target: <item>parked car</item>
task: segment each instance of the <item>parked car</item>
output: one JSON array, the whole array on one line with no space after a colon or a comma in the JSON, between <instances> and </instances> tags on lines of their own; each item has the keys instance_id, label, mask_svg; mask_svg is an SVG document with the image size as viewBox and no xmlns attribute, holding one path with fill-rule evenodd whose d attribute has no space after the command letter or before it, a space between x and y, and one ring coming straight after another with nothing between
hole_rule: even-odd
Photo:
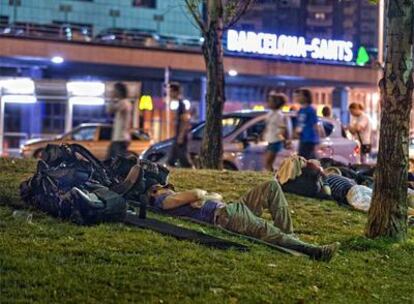
<instances>
[{"instance_id":1,"label":"parked car","mask_svg":"<svg viewBox=\"0 0 414 304\"><path fill-rule=\"evenodd\" d=\"M222 120L223 128L223 147L224 151L223 158L223 164L225 169L234 170L263 170L263 160L267 145L267 142L263 141L262 137L265 127L266 112L260 111L244 111L224 115ZM321 118L318 126L321 138L321 142L317 149L317 154L319 158L323 158L327 157L348 164L358 163L360 159L358 143L356 141L348 139L343 131L341 124L338 121ZM158 143L152 146L141 154L141 158L160 163L166 163L169 151L173 143L173 139L169 139ZM196 164L200 150L205 124L206 123L202 122L192 128L190 132L189 151ZM284 158L296 152L299 144L298 139L293 138L291 147L282 151L277 157L275 166L278 166ZM297 120L296 113L286 113L294 126ZM329 134L326 133L329 129Z\"/></svg>"},{"instance_id":2,"label":"parked car","mask_svg":"<svg viewBox=\"0 0 414 304\"><path fill-rule=\"evenodd\" d=\"M109 124L90 123L88 124L82 124L67 133L51 139L33 139L26 142L26 144L21 147L21 156L25 158L33 158L31 157L39 158L44 148L49 144L70 144L74 143L82 145L89 150L98 158L103 160L106 157L109 146L111 142L112 126ZM129 147L129 153L138 155L150 146L151 142L149 135L137 130L131 130L131 143Z\"/></svg>"}]
</instances>

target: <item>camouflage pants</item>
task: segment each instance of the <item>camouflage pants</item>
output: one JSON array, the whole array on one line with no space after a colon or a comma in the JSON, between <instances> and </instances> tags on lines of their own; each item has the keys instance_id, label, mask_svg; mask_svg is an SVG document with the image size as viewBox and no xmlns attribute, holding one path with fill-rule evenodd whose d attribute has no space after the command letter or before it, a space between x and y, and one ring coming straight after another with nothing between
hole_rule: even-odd
<instances>
[{"instance_id":1,"label":"camouflage pants","mask_svg":"<svg viewBox=\"0 0 414 304\"><path fill-rule=\"evenodd\" d=\"M293 235L293 228L287 202L279 183L275 181L271 181L262 184L254 188L241 198L239 202L226 205L218 214L216 218L216 224L224 228L234 232L252 237L280 246L308 254L312 250L317 247L312 245L301 242ZM273 225L260 217L264 209L269 209L273 219L274 223Z\"/></svg>"}]
</instances>

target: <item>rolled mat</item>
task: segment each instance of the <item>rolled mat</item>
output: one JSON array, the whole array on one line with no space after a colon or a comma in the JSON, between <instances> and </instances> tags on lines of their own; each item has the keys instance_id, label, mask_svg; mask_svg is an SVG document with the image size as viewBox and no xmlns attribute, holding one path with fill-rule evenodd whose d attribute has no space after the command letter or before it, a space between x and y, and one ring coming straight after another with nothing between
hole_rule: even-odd
<instances>
[{"instance_id":1,"label":"rolled mat","mask_svg":"<svg viewBox=\"0 0 414 304\"><path fill-rule=\"evenodd\" d=\"M247 246L237 243L218 238L210 235L186 228L181 227L168 223L154 219L150 218L141 219L138 215L129 213L126 217L124 221L125 224L143 229L147 229L182 240L192 241L198 244L213 248L225 250L232 249L240 251L248 251L249 249Z\"/></svg>"}]
</instances>

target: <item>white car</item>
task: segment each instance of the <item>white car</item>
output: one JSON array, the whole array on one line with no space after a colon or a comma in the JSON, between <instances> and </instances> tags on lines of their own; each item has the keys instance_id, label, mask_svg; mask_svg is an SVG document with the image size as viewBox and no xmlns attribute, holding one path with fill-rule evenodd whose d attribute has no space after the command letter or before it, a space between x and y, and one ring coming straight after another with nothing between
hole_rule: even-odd
<instances>
[{"instance_id":1,"label":"white car","mask_svg":"<svg viewBox=\"0 0 414 304\"><path fill-rule=\"evenodd\" d=\"M260 111L243 111L224 115L222 120L223 128L223 146L224 150L223 159L224 168L232 170L264 170L264 156L268 143L262 140L262 134L265 128L266 112ZM317 148L317 154L319 159L324 158L331 158L345 164L355 164L360 162L359 146L357 142L346 137L346 135L339 121L321 118L319 124L319 130L321 141ZM147 150L142 153L141 158L160 163L166 163L169 151L173 143L173 138L153 145ZM196 163L199 154L205 123L203 122L192 128L190 132L189 151ZM298 139L293 138L291 147L280 152L277 157L275 164L277 168L283 159L291 155L297 151L299 143ZM295 126L297 117L295 113L285 113L292 121L292 125Z\"/></svg>"}]
</instances>

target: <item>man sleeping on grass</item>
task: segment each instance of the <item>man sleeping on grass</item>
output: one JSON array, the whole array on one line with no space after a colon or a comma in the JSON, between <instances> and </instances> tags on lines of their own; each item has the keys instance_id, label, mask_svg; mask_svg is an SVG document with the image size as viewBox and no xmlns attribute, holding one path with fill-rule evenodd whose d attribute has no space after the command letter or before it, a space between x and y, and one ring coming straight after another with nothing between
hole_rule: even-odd
<instances>
[{"instance_id":1,"label":"man sleeping on grass","mask_svg":"<svg viewBox=\"0 0 414 304\"><path fill-rule=\"evenodd\" d=\"M322 246L313 245L300 241L293 233L293 228L287 201L278 182L270 180L252 189L237 202L225 204L219 194L208 194L205 190L196 189L179 192L174 191L172 186L153 185L148 194L151 205L161 212L175 216L187 217L218 226L233 232L241 234L308 255L312 259L323 261L330 261L339 248L339 243ZM260 217L264 209L268 209L272 215L273 225Z\"/></svg>"},{"instance_id":2,"label":"man sleeping on grass","mask_svg":"<svg viewBox=\"0 0 414 304\"><path fill-rule=\"evenodd\" d=\"M359 185L353 180L346 177L342 176L341 171L334 167L325 169L326 178L324 178L325 182L329 185L332 194L332 198L340 204L347 205L351 206L354 209L365 212L369 212L368 211L370 207L373 193L372 189L364 185ZM414 205L413 201L414 197L412 190L408 188L408 204L409 202L408 215L410 216L414 216Z\"/></svg>"},{"instance_id":3,"label":"man sleeping on grass","mask_svg":"<svg viewBox=\"0 0 414 304\"><path fill-rule=\"evenodd\" d=\"M340 167L331 167L324 169L317 160L307 160L297 155L293 155L283 161L275 176L282 186L283 191L309 197L323 199L333 199L341 205L346 205L363 212L368 212L371 204L372 194L372 189L365 185L357 183L358 179L356 180L343 176L344 168ZM410 207L408 211L409 216L414 216L414 191L408 188L408 199Z\"/></svg>"}]
</instances>

